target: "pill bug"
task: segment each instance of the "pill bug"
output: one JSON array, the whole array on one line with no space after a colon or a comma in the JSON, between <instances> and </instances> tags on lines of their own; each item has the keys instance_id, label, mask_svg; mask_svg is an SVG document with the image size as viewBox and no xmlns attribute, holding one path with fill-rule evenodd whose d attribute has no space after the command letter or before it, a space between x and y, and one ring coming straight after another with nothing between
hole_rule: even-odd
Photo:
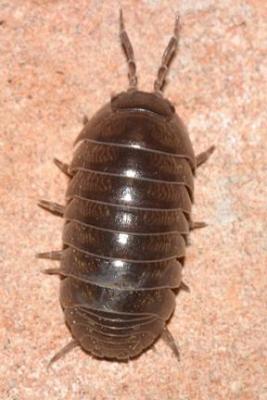
<instances>
[{"instance_id":1,"label":"pill bug","mask_svg":"<svg viewBox=\"0 0 267 400\"><path fill-rule=\"evenodd\" d=\"M53 202L41 200L39 206L65 219L62 250L37 254L41 258L60 261L60 267L47 269L46 273L60 276L60 301L67 324L73 339L51 359L53 363L77 345L97 358L113 359L124 361L139 355L162 337L179 359L179 353L176 342L166 326L175 309L175 294L181 289L188 289L181 279L188 236L191 229L204 227L205 223L191 221L191 209L194 197L193 181L196 168L205 162L214 150L214 146L195 156L187 131L176 112L173 104L163 97L163 90L170 63L177 50L180 26L178 17L176 18L174 32L164 52L154 85L154 89L151 93L138 90L134 52L125 28L122 12L120 12L120 41L127 59L129 84L128 90L116 95L89 120L85 117L84 126L75 143L75 152L70 166L55 159L56 164L69 178L65 207Z\"/></svg>"}]
</instances>

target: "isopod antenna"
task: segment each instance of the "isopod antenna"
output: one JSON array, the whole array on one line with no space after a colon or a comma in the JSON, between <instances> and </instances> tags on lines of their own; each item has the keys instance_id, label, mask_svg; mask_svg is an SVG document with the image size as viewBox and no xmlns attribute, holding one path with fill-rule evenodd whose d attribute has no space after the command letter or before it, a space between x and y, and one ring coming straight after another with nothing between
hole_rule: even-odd
<instances>
[{"instance_id":1,"label":"isopod antenna","mask_svg":"<svg viewBox=\"0 0 267 400\"><path fill-rule=\"evenodd\" d=\"M166 81L166 76L168 72L170 65L171 62L176 52L178 47L179 40L180 26L181 28L179 15L177 15L175 20L174 31L173 35L170 39L168 44L163 54L163 55L160 67L158 70L157 77L154 83L154 92L159 93L161 94L165 85Z\"/></svg>"},{"instance_id":2,"label":"isopod antenna","mask_svg":"<svg viewBox=\"0 0 267 400\"><path fill-rule=\"evenodd\" d=\"M127 33L125 29L123 14L122 9L120 9L120 32L119 36L120 36L121 45L124 51L128 65L129 90L135 90L138 88L137 87L136 65L133 48Z\"/></svg>"}]
</instances>

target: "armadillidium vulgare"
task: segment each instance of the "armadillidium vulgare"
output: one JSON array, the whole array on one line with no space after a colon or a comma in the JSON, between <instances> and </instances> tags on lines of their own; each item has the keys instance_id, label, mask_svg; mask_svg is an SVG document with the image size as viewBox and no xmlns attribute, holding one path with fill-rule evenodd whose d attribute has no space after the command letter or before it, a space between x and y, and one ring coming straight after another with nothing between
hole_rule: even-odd
<instances>
[{"instance_id":1,"label":"armadillidium vulgare","mask_svg":"<svg viewBox=\"0 0 267 400\"><path fill-rule=\"evenodd\" d=\"M76 141L76 147L72 163L68 165L56 160L56 164L70 179L67 190L65 206L42 200L38 205L65 219L62 250L39 254L38 257L59 260L60 268L47 269L48 274L56 274L61 277L60 302L73 339L51 361L56 360L72 348L78 345L87 352L99 358L126 360L137 356L152 345L158 338L163 337L179 359L178 347L166 326L175 308L175 296L177 289L186 288L181 279L181 275L188 235L191 229L203 227L205 223L195 223L190 219L194 193L193 180L196 168L207 160L215 147L195 156L187 131L171 103L163 97L162 92L170 63L177 49L179 32L179 20L177 16L174 32L164 53L152 93L137 90L136 67L133 50L124 26L122 11L120 17L120 38L128 63L129 89L115 96L89 120L85 121L84 127Z\"/></svg>"}]
</instances>

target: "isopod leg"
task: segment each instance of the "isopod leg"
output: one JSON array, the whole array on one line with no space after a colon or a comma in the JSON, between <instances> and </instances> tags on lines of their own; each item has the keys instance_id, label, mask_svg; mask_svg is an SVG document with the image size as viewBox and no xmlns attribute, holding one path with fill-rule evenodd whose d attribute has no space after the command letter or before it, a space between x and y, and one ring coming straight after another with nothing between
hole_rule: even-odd
<instances>
[{"instance_id":1,"label":"isopod leg","mask_svg":"<svg viewBox=\"0 0 267 400\"><path fill-rule=\"evenodd\" d=\"M214 151L215 150L215 146L214 145L210 147L205 151L196 156L196 166L198 167L205 163L209 158Z\"/></svg>"},{"instance_id":2,"label":"isopod leg","mask_svg":"<svg viewBox=\"0 0 267 400\"><path fill-rule=\"evenodd\" d=\"M40 207L53 214L58 216L63 217L64 211L64 206L61 205L57 203L44 200L39 200L38 205Z\"/></svg>"},{"instance_id":3,"label":"isopod leg","mask_svg":"<svg viewBox=\"0 0 267 400\"><path fill-rule=\"evenodd\" d=\"M121 46L122 46L125 53L129 71L128 73L129 83L129 89L136 89L137 87L136 65L135 60L133 48L132 46L124 25L123 13L121 9L120 11L120 36Z\"/></svg>"},{"instance_id":4,"label":"isopod leg","mask_svg":"<svg viewBox=\"0 0 267 400\"><path fill-rule=\"evenodd\" d=\"M171 333L168 329L166 325L163 331L162 336L161 336L165 343L170 347L178 361L180 361L180 355L178 347L174 338Z\"/></svg>"},{"instance_id":5,"label":"isopod leg","mask_svg":"<svg viewBox=\"0 0 267 400\"><path fill-rule=\"evenodd\" d=\"M83 120L83 124L84 126L88 124L87 123L89 122L88 116L87 118L87 115L84 115Z\"/></svg>"},{"instance_id":6,"label":"isopod leg","mask_svg":"<svg viewBox=\"0 0 267 400\"><path fill-rule=\"evenodd\" d=\"M207 223L203 222L194 222L192 221L190 225L190 230L200 229L206 227L207 225Z\"/></svg>"},{"instance_id":7,"label":"isopod leg","mask_svg":"<svg viewBox=\"0 0 267 400\"><path fill-rule=\"evenodd\" d=\"M54 363L64 356L69 352L79 345L77 341L74 339L72 339L69 343L56 353L49 362L47 368L50 368L53 363Z\"/></svg>"},{"instance_id":8,"label":"isopod leg","mask_svg":"<svg viewBox=\"0 0 267 400\"><path fill-rule=\"evenodd\" d=\"M61 260L63 253L63 251L61 250L59 251L54 251L39 253L36 254L36 258L43 259L47 259L59 261Z\"/></svg>"},{"instance_id":9,"label":"isopod leg","mask_svg":"<svg viewBox=\"0 0 267 400\"><path fill-rule=\"evenodd\" d=\"M175 20L175 24L173 36L171 38L163 54L162 61L159 69L157 75L157 77L154 83L154 91L158 93L161 93L165 83L166 76L168 72L171 61L176 52L178 45L180 26L179 20L179 16L177 16Z\"/></svg>"},{"instance_id":10,"label":"isopod leg","mask_svg":"<svg viewBox=\"0 0 267 400\"><path fill-rule=\"evenodd\" d=\"M60 268L48 268L50 269L46 269L42 271L42 273L50 275L53 275L64 276L64 274Z\"/></svg>"},{"instance_id":11,"label":"isopod leg","mask_svg":"<svg viewBox=\"0 0 267 400\"><path fill-rule=\"evenodd\" d=\"M182 281L179 287L179 290L181 290L185 291L189 293L190 291L190 290L189 286Z\"/></svg>"},{"instance_id":12,"label":"isopod leg","mask_svg":"<svg viewBox=\"0 0 267 400\"><path fill-rule=\"evenodd\" d=\"M72 177L72 174L70 173L69 166L68 164L62 162L56 158L53 159L55 160L53 160L55 164L63 173L69 177Z\"/></svg>"}]
</instances>

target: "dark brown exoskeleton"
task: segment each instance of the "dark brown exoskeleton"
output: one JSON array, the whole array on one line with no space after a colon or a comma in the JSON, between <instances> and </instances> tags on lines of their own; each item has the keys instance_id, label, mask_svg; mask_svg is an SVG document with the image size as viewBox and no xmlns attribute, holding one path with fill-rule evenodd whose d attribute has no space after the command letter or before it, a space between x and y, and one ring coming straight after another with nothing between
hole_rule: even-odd
<instances>
[{"instance_id":1,"label":"dark brown exoskeleton","mask_svg":"<svg viewBox=\"0 0 267 400\"><path fill-rule=\"evenodd\" d=\"M187 288L180 279L189 231L206 224L193 222L190 217L193 200L193 181L195 169L207 160L214 149L213 147L195 157L187 131L171 103L163 97L162 91L169 66L178 46L179 18L176 19L174 33L164 53L152 94L137 90L136 67L133 50L124 26L122 11L120 17L120 39L127 58L130 86L128 90L115 96L88 121L76 140L76 148L72 162L69 166L56 160L58 167L70 177L64 206L42 200L38 205L65 219L62 250L39 254L39 258L47 258L60 261L60 268L46 270L51 274L57 274L61 277L60 300L67 324L73 337L72 341L53 357L53 362L77 345L94 356L108 359L127 360L138 355L153 344L158 338L163 337L179 359L179 353L176 344L166 325L175 309L175 294L178 288Z\"/></svg>"}]
</instances>

